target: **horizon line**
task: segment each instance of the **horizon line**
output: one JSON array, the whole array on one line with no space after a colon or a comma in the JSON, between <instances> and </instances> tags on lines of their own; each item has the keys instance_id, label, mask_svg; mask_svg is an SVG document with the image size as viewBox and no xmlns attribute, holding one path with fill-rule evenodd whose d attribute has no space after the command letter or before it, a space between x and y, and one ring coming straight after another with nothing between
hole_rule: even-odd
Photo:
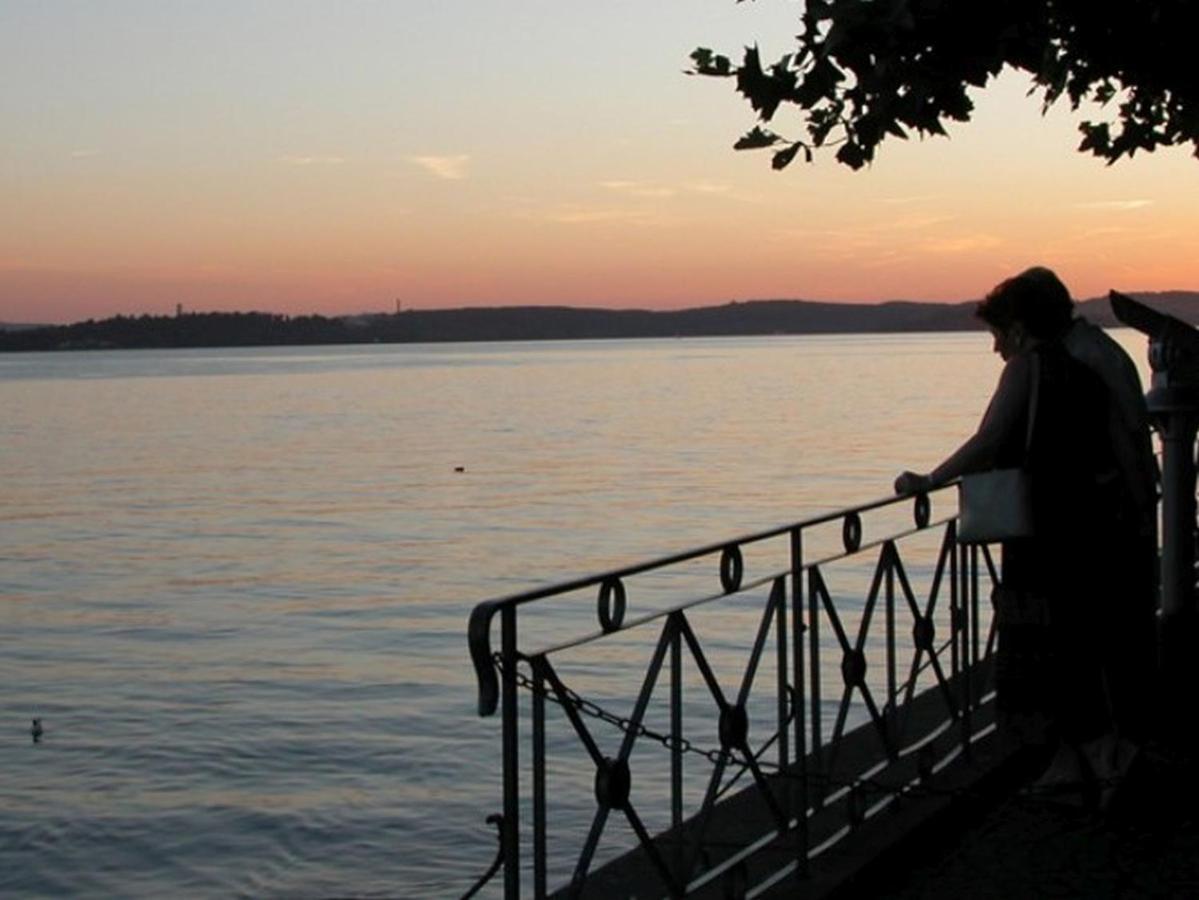
<instances>
[{"instance_id":1,"label":"horizon line","mask_svg":"<svg viewBox=\"0 0 1199 900\"><path fill-rule=\"evenodd\" d=\"M443 313L488 310L535 309L667 315L746 304L789 303L866 308L899 304L908 304L950 307L979 302L980 297L957 300L924 300L909 298L858 301L817 299L798 297L732 299L721 302L657 309L648 307L573 305L566 303L511 303L426 307L398 305L395 310L385 311L364 310L352 313L329 313L316 311L296 313L281 312L265 309L188 309L179 303L175 312L118 312L100 318L92 317L66 322L24 322L0 320L0 327L25 329L63 327L118 318L174 318L185 315L279 315L291 318L311 316L330 320L388 316L412 313ZM1133 296L1150 297L1171 294L1199 294L1199 289L1173 288L1162 290L1126 290L1120 292ZM1092 297L1074 298L1075 305L1106 299L1107 295L1102 294Z\"/></svg>"}]
</instances>

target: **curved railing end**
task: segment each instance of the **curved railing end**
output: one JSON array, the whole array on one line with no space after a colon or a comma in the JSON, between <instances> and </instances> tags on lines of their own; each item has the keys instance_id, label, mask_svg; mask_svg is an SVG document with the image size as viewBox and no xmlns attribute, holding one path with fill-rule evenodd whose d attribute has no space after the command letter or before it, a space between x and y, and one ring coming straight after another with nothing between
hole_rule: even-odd
<instances>
[{"instance_id":1,"label":"curved railing end","mask_svg":"<svg viewBox=\"0 0 1199 900\"><path fill-rule=\"evenodd\" d=\"M498 703L499 686L492 658L490 637L491 623L496 607L490 603L481 603L474 608L470 616L468 626L468 638L470 653L478 684L478 715L484 718L495 713Z\"/></svg>"}]
</instances>

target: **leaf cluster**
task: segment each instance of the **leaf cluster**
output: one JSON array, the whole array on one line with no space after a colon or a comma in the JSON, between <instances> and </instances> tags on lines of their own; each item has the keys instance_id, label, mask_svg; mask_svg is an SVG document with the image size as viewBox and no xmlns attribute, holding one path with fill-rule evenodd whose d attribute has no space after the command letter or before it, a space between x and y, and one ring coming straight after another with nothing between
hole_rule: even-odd
<instances>
[{"instance_id":1,"label":"leaf cluster","mask_svg":"<svg viewBox=\"0 0 1199 900\"><path fill-rule=\"evenodd\" d=\"M1199 4L1193 0L1123 0L1111 3L1070 0L806 0L794 51L764 65L757 47L745 48L739 65L705 47L693 52L691 74L732 78L761 122L736 143L736 149L773 148L773 168L783 169L801 153L810 162L816 148L836 146L836 160L856 170L872 161L879 145L888 137L944 135L946 122L969 120L974 108L969 90L983 87L1007 66L1030 74L1045 109L1062 100L1075 110L1088 101L1099 104L1106 116L1080 123L1080 149L1111 162L1162 146L1191 144L1199 156L1199 76L1190 59L1199 30ZM785 107L802 120L803 136L786 137L767 127Z\"/></svg>"}]
</instances>

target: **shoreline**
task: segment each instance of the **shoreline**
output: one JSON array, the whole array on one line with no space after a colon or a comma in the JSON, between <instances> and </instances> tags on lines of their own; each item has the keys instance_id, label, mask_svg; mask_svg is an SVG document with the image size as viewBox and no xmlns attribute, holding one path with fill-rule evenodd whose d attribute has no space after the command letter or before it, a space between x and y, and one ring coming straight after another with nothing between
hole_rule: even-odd
<instances>
[{"instance_id":1,"label":"shoreline","mask_svg":"<svg viewBox=\"0 0 1199 900\"><path fill-rule=\"evenodd\" d=\"M406 310L393 313L334 317L286 315L258 312L177 313L171 316L119 316L64 325L36 326L5 325L0 330L0 352L89 350L98 349L147 349L565 340L836 334L885 334L970 331L983 329L973 316L975 302L949 303L894 301L870 304L831 303L802 300L755 300L681 310L662 311L543 306L516 306L435 310ZM1129 295L1158 311L1191 323L1199 321L1199 291L1172 291ZM1104 328L1118 325L1105 297L1078 302L1077 312Z\"/></svg>"}]
</instances>

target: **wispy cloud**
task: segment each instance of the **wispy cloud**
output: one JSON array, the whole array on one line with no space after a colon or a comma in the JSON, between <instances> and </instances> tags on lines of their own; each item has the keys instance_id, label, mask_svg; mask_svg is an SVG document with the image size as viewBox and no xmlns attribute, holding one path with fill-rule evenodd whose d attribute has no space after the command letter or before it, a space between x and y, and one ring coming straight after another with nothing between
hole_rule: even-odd
<instances>
[{"instance_id":1,"label":"wispy cloud","mask_svg":"<svg viewBox=\"0 0 1199 900\"><path fill-rule=\"evenodd\" d=\"M70 156L73 159L84 159L99 156L101 152L97 149L91 148L80 148L71 151Z\"/></svg>"},{"instance_id":2,"label":"wispy cloud","mask_svg":"<svg viewBox=\"0 0 1199 900\"><path fill-rule=\"evenodd\" d=\"M616 209L592 209L579 208L551 211L546 216L552 221L563 224L584 224L610 222L647 223L652 219L649 215L640 211Z\"/></svg>"},{"instance_id":3,"label":"wispy cloud","mask_svg":"<svg viewBox=\"0 0 1199 900\"><path fill-rule=\"evenodd\" d=\"M728 184L707 182L695 182L685 185L685 189L691 192L705 194L729 194L732 190L732 186Z\"/></svg>"},{"instance_id":4,"label":"wispy cloud","mask_svg":"<svg viewBox=\"0 0 1199 900\"><path fill-rule=\"evenodd\" d=\"M930 214L905 215L889 218L881 218L865 223L840 227L807 227L786 229L775 234L785 240L810 240L834 242L843 246L851 246L858 249L873 248L893 245L896 240L912 241L922 239L929 245L938 241L936 234L940 227L956 221L960 218L955 215ZM925 237L920 232L930 232Z\"/></svg>"},{"instance_id":5,"label":"wispy cloud","mask_svg":"<svg viewBox=\"0 0 1199 900\"><path fill-rule=\"evenodd\" d=\"M955 221L958 217L954 215L927 214L907 216L885 221L879 223L878 228L886 230L922 230L946 224Z\"/></svg>"},{"instance_id":6,"label":"wispy cloud","mask_svg":"<svg viewBox=\"0 0 1199 900\"><path fill-rule=\"evenodd\" d=\"M467 177L467 168L472 158L467 154L457 154L455 155L426 155L409 157L409 161L425 170L436 177L448 180L460 180Z\"/></svg>"},{"instance_id":7,"label":"wispy cloud","mask_svg":"<svg viewBox=\"0 0 1199 900\"><path fill-rule=\"evenodd\" d=\"M931 253L948 255L971 252L993 248L1002 244L1002 240L998 236L982 233L940 238L936 238L925 241L923 246L926 251Z\"/></svg>"},{"instance_id":8,"label":"wispy cloud","mask_svg":"<svg viewBox=\"0 0 1199 900\"><path fill-rule=\"evenodd\" d=\"M664 186L648 184L642 182L623 180L608 180L600 183L602 187L625 194L629 196L645 198L666 198L674 196L677 192L674 188Z\"/></svg>"},{"instance_id":9,"label":"wispy cloud","mask_svg":"<svg viewBox=\"0 0 1199 900\"><path fill-rule=\"evenodd\" d=\"M1115 211L1126 211L1144 208L1152 205L1153 201L1148 199L1127 199L1125 200L1110 200L1083 202L1074 205L1080 209Z\"/></svg>"},{"instance_id":10,"label":"wispy cloud","mask_svg":"<svg viewBox=\"0 0 1199 900\"><path fill-rule=\"evenodd\" d=\"M705 181L689 182L673 185L622 179L612 179L599 182L600 187L629 197L643 199L666 199L679 196L694 195L750 203L758 203L763 200L760 196L748 194L738 191L731 184Z\"/></svg>"},{"instance_id":11,"label":"wispy cloud","mask_svg":"<svg viewBox=\"0 0 1199 900\"><path fill-rule=\"evenodd\" d=\"M549 208L541 208L531 205L527 208L515 211L514 215L521 219L567 225L580 225L614 223L620 223L637 226L648 226L665 224L667 220L660 214L651 210L603 206L565 205Z\"/></svg>"},{"instance_id":12,"label":"wispy cloud","mask_svg":"<svg viewBox=\"0 0 1199 900\"><path fill-rule=\"evenodd\" d=\"M894 205L906 205L937 199L935 195L910 195L906 196L897 196L880 198L879 202Z\"/></svg>"},{"instance_id":13,"label":"wispy cloud","mask_svg":"<svg viewBox=\"0 0 1199 900\"><path fill-rule=\"evenodd\" d=\"M1103 225L1075 232L1068 236L1077 241L1085 243L1095 238L1128 235L1141 232L1132 225Z\"/></svg>"},{"instance_id":14,"label":"wispy cloud","mask_svg":"<svg viewBox=\"0 0 1199 900\"><path fill-rule=\"evenodd\" d=\"M287 165L300 166L323 165L338 165L345 162L345 157L335 156L284 155L286 156L279 157L278 161Z\"/></svg>"}]
</instances>

